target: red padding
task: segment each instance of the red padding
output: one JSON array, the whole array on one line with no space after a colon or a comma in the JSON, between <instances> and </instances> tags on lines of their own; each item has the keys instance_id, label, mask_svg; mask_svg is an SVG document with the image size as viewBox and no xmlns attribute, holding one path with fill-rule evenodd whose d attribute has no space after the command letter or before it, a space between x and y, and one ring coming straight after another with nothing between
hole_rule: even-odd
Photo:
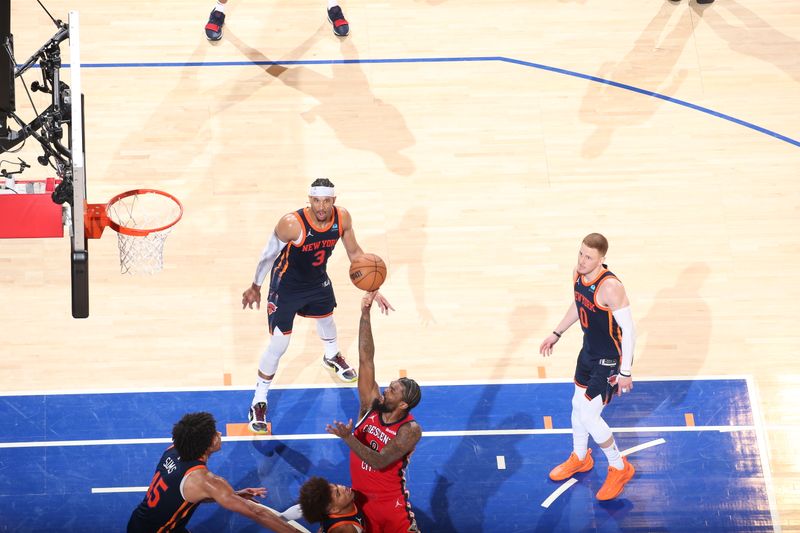
<instances>
[{"instance_id":1,"label":"red padding","mask_svg":"<svg viewBox=\"0 0 800 533\"><path fill-rule=\"evenodd\" d=\"M62 206L53 202L49 194L0 194L0 238L48 238L63 237L62 212Z\"/></svg>"}]
</instances>

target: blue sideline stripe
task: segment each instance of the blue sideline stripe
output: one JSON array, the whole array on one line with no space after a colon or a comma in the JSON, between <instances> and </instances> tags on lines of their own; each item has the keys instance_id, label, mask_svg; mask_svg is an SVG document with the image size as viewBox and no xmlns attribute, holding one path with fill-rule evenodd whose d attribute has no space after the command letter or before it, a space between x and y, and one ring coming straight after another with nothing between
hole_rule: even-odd
<instances>
[{"instance_id":1,"label":"blue sideline stripe","mask_svg":"<svg viewBox=\"0 0 800 533\"><path fill-rule=\"evenodd\" d=\"M257 65L261 66L282 65L286 66L299 65L371 64L428 63L489 62L503 62L537 69L587 80L612 86L647 96L656 98L719 118L739 125L798 147L800 147L800 141L744 120L690 102L626 84L578 72L533 62L498 56L477 56L473 57L404 58L320 60L260 61L183 62L146 62L124 63L86 63L81 65L82 68L145 68L243 66Z\"/></svg>"}]
</instances>

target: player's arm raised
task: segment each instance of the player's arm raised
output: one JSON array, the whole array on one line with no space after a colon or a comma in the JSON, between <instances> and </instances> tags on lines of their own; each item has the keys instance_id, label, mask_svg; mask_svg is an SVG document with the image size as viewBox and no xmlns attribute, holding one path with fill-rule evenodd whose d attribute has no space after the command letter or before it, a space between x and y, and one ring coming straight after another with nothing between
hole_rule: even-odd
<instances>
[{"instance_id":1,"label":"player's arm raised","mask_svg":"<svg viewBox=\"0 0 800 533\"><path fill-rule=\"evenodd\" d=\"M246 497L238 495L225 479L205 470L190 475L185 479L183 493L187 501L202 501L210 498L226 509L240 514L252 520L260 525L278 533L297 533L298 530L274 514L266 507L257 503Z\"/></svg>"},{"instance_id":2,"label":"player's arm raised","mask_svg":"<svg viewBox=\"0 0 800 533\"><path fill-rule=\"evenodd\" d=\"M367 292L361 300L361 316L359 324L359 354L358 385L360 404L359 419L371 408L375 399L380 397L380 390L375 378L375 370L374 359L375 349L371 323L371 307L377 292Z\"/></svg>"},{"instance_id":3,"label":"player's arm raised","mask_svg":"<svg viewBox=\"0 0 800 533\"><path fill-rule=\"evenodd\" d=\"M300 223L293 212L285 215L280 219L263 250L257 265L253 283L243 293L242 302L243 308L248 307L252 309L253 304L260 308L261 295L260 290L276 258L289 242L295 241L300 237L302 230Z\"/></svg>"}]
</instances>

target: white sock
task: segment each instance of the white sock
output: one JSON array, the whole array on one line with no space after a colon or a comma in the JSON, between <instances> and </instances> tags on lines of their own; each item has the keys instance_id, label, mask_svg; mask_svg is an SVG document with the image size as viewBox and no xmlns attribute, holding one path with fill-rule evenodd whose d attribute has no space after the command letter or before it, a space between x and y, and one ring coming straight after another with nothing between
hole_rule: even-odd
<instances>
[{"instance_id":1,"label":"white sock","mask_svg":"<svg viewBox=\"0 0 800 533\"><path fill-rule=\"evenodd\" d=\"M336 6L338 6L338 0L328 0L328 9L330 9Z\"/></svg>"},{"instance_id":2,"label":"white sock","mask_svg":"<svg viewBox=\"0 0 800 533\"><path fill-rule=\"evenodd\" d=\"M331 359L337 355L340 351L338 346L337 329L332 315L317 319L317 332L324 345L324 355L326 359Z\"/></svg>"},{"instance_id":3,"label":"white sock","mask_svg":"<svg viewBox=\"0 0 800 533\"><path fill-rule=\"evenodd\" d=\"M225 13L225 10L226 4L218 1L215 6L214 10L220 12Z\"/></svg>"},{"instance_id":4,"label":"white sock","mask_svg":"<svg viewBox=\"0 0 800 533\"><path fill-rule=\"evenodd\" d=\"M605 454L608 460L609 465L619 470L623 470L624 466L621 455L619 451L615 441L610 446L606 448L601 448Z\"/></svg>"},{"instance_id":5,"label":"white sock","mask_svg":"<svg viewBox=\"0 0 800 533\"><path fill-rule=\"evenodd\" d=\"M258 375L255 391L251 406L261 402L267 402L267 394L273 380L267 380Z\"/></svg>"}]
</instances>

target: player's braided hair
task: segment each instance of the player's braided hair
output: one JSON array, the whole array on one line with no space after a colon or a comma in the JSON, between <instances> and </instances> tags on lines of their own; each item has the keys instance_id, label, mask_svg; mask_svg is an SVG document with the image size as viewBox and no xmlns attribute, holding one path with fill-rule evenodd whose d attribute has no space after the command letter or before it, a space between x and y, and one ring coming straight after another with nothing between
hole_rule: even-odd
<instances>
[{"instance_id":1,"label":"player's braided hair","mask_svg":"<svg viewBox=\"0 0 800 533\"><path fill-rule=\"evenodd\" d=\"M311 187L315 187L319 186L326 187L335 187L335 186L332 181L327 178L318 178L312 182Z\"/></svg>"},{"instance_id":2,"label":"player's braided hair","mask_svg":"<svg viewBox=\"0 0 800 533\"><path fill-rule=\"evenodd\" d=\"M327 511L332 501L330 484L325 478L319 477L312 477L301 486L299 496L299 502L303 516L308 521L314 523L320 523L327 515Z\"/></svg>"},{"instance_id":3,"label":"player's braided hair","mask_svg":"<svg viewBox=\"0 0 800 533\"><path fill-rule=\"evenodd\" d=\"M215 418L209 413L203 412L185 414L173 427L172 438L175 447L183 460L195 460L202 456L210 447L217 433Z\"/></svg>"},{"instance_id":4,"label":"player's braided hair","mask_svg":"<svg viewBox=\"0 0 800 533\"><path fill-rule=\"evenodd\" d=\"M418 405L421 400L421 388L415 380L405 377L403 377L398 380L404 386L403 400L408 406L408 411L409 411Z\"/></svg>"}]
</instances>

